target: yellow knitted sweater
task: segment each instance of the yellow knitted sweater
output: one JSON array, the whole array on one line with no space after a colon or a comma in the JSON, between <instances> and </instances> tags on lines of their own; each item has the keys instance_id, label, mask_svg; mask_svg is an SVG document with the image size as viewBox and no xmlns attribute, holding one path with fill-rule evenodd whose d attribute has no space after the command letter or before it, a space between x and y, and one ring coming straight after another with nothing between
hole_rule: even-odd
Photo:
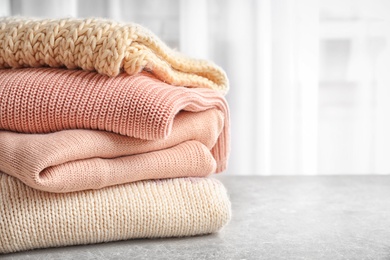
<instances>
[{"instance_id":1,"label":"yellow knitted sweater","mask_svg":"<svg viewBox=\"0 0 390 260\"><path fill-rule=\"evenodd\" d=\"M95 71L110 76L117 76L122 70L131 75L135 74L144 69L153 72L159 79L172 85L178 85L190 87L201 87L215 89L226 93L228 89L228 80L225 73L220 67L209 61L189 58L167 47L160 39L147 29L137 24L124 24L104 19L68 19L44 20L30 19L19 17L0 18L0 68L40 67L44 66L59 67L64 66L70 69L79 68L90 71Z\"/></svg>"}]
</instances>

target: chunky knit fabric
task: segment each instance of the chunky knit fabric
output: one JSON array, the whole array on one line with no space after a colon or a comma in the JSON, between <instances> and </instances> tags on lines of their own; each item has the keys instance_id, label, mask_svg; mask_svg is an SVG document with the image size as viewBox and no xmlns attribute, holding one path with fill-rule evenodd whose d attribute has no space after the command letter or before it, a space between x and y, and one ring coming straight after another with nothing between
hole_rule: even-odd
<instances>
[{"instance_id":1,"label":"chunky knit fabric","mask_svg":"<svg viewBox=\"0 0 390 260\"><path fill-rule=\"evenodd\" d=\"M200 113L181 112L176 116L171 135L165 139L149 141L102 131L84 130L67 130L46 134L23 134L6 131L0 131L0 171L18 178L30 187L51 192L68 192L91 189L97 189L108 186L141 180L182 177L203 177L215 172L216 162L209 150L214 146L223 127L223 114L214 108Z\"/></svg>"},{"instance_id":2,"label":"chunky knit fabric","mask_svg":"<svg viewBox=\"0 0 390 260\"><path fill-rule=\"evenodd\" d=\"M6 68L10 67L17 68L29 66L34 67L48 66L55 67L65 66L70 69L79 68L90 71L95 70L102 74L113 76L118 75L122 70L131 75L135 74L144 69L152 72L161 80L173 85L210 88L226 92L228 88L228 82L225 72L220 68L209 61L192 59L184 56L179 53L168 48L161 40L148 30L136 24L122 24L103 19L79 19L37 20L18 17L0 18L0 68Z\"/></svg>"},{"instance_id":3,"label":"chunky knit fabric","mask_svg":"<svg viewBox=\"0 0 390 260\"><path fill-rule=\"evenodd\" d=\"M217 172L223 171L226 167L229 150L229 113L227 103L223 96L210 89L191 89L183 87L174 87L162 82L149 73L145 72L130 76L124 74L111 78L97 73L84 71L44 68L30 68L14 70L0 70L0 129L25 133L46 133L69 129L91 129L108 131L132 137L148 140L166 139L171 133L175 116L182 110L198 112L213 108L220 110L223 114L225 119L223 129L211 151L217 163Z\"/></svg>"},{"instance_id":4,"label":"chunky knit fabric","mask_svg":"<svg viewBox=\"0 0 390 260\"><path fill-rule=\"evenodd\" d=\"M143 181L96 190L61 194L48 193L32 189L13 177L0 173L0 253L6 253L39 248L96 243L137 238L145 238L191 236L216 232L230 220L230 203L223 185L215 179L207 178L181 178L151 181Z\"/></svg>"}]
</instances>

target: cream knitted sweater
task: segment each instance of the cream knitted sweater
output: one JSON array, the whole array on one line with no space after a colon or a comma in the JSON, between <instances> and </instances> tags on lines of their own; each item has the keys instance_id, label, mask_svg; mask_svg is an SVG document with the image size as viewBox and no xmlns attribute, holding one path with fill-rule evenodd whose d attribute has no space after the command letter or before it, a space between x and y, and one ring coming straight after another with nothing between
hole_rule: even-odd
<instances>
[{"instance_id":1,"label":"cream knitted sweater","mask_svg":"<svg viewBox=\"0 0 390 260\"><path fill-rule=\"evenodd\" d=\"M228 82L225 72L219 67L209 61L189 58L167 47L160 39L147 29L137 24L123 24L103 19L70 19L44 20L28 19L20 17L0 18L0 68L38 67L47 65L53 67L59 67L64 66L70 69L79 68L90 71L95 70L102 74L110 76L116 76L123 70L132 76L144 69L152 72L161 80L173 85L210 88L226 92L228 88Z\"/></svg>"},{"instance_id":2,"label":"cream knitted sweater","mask_svg":"<svg viewBox=\"0 0 390 260\"><path fill-rule=\"evenodd\" d=\"M56 194L39 191L25 185L17 179L0 172L0 254L39 248L96 243L137 238L146 238L190 236L216 232L228 222L231 216L230 203L223 185L215 179L207 178L181 178L151 181L143 181L95 190L61 194Z\"/></svg>"}]
</instances>

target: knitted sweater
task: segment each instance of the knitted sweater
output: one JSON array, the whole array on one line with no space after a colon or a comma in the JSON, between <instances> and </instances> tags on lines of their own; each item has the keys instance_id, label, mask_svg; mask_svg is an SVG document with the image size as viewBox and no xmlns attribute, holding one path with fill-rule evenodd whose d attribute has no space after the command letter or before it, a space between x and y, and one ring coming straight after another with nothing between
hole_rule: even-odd
<instances>
[{"instance_id":1,"label":"knitted sweater","mask_svg":"<svg viewBox=\"0 0 390 260\"><path fill-rule=\"evenodd\" d=\"M0 171L18 178L26 184L37 189L53 192L68 192L91 189L97 189L108 186L141 180L182 177L203 177L215 172L216 162L210 152L222 130L223 124L223 113L214 109L196 113L182 111L176 116L171 133L166 139L152 140L144 140L101 131L85 130L67 130L46 134L23 134L6 131L0 131Z\"/></svg>"},{"instance_id":2,"label":"knitted sweater","mask_svg":"<svg viewBox=\"0 0 390 260\"><path fill-rule=\"evenodd\" d=\"M103 19L74 19L40 20L18 17L0 18L0 68L12 67L17 68L29 66L34 67L46 66L59 67L64 66L70 69L79 68L90 71L95 70L102 74L110 76L116 76L123 70L132 76L144 69L150 71L163 81L175 85L210 88L226 92L228 88L228 82L225 72L219 67L208 61L189 58L167 47L160 39L147 29L137 24L123 24Z\"/></svg>"},{"instance_id":3,"label":"knitted sweater","mask_svg":"<svg viewBox=\"0 0 390 260\"><path fill-rule=\"evenodd\" d=\"M190 236L216 232L230 220L230 203L223 185L215 179L207 178L180 178L150 181L143 181L95 190L60 194L56 194L39 191L26 186L16 178L0 173L0 253L6 253L39 248L96 243L137 238L146 238Z\"/></svg>"},{"instance_id":4,"label":"knitted sweater","mask_svg":"<svg viewBox=\"0 0 390 260\"><path fill-rule=\"evenodd\" d=\"M29 68L14 70L0 70L0 129L25 133L46 133L68 129L92 129L108 131L132 137L148 140L166 139L171 133L174 120L178 112L182 110L198 112L213 108L220 110L223 114L225 119L223 129L211 151L217 163L216 172L222 172L226 167L230 144L229 139L229 113L226 101L222 95L213 90L201 88L193 89L182 87L174 87L162 82L149 73L145 72L130 76L124 74L111 78L97 73L78 70L71 70L44 68Z\"/></svg>"}]
</instances>

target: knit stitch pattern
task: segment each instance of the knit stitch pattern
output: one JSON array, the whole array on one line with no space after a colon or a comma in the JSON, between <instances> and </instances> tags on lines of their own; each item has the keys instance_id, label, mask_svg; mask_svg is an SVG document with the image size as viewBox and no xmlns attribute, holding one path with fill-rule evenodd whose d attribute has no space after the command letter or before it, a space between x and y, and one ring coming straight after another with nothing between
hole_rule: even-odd
<instances>
[{"instance_id":1,"label":"knit stitch pattern","mask_svg":"<svg viewBox=\"0 0 390 260\"><path fill-rule=\"evenodd\" d=\"M137 238L153 238L191 236L216 232L222 228L229 220L231 216L230 203L225 189L219 181L209 178L180 178L160 180L144 181L110 187L98 190L84 191L70 193L56 194L39 191L25 185L17 179L6 174L0 173L0 253L8 253L32 249L96 243Z\"/></svg>"},{"instance_id":2,"label":"knit stitch pattern","mask_svg":"<svg viewBox=\"0 0 390 260\"><path fill-rule=\"evenodd\" d=\"M49 68L27 68L15 70L0 70L0 130L5 130L26 133L48 133L68 129L84 129L101 130L147 140L166 139L171 133L174 120L177 114L182 110L194 112L199 112L209 109L216 108L224 114L224 127L211 151L217 163L217 172L223 171L227 166L227 160L230 148L229 119L229 114L227 102L222 95L213 90L203 88L193 89L182 87L174 87L159 80L150 73L144 72L131 76L122 73L116 77L112 78L97 73L78 70L55 69Z\"/></svg>"},{"instance_id":3,"label":"knit stitch pattern","mask_svg":"<svg viewBox=\"0 0 390 260\"><path fill-rule=\"evenodd\" d=\"M171 135L165 139L155 140L144 140L101 131L87 130L67 130L46 134L24 134L6 131L0 131L0 171L18 178L30 187L51 192L68 192L91 189L97 189L108 186L141 180L181 177L204 177L216 171L216 162L210 151L215 144L223 128L223 114L215 108L201 112L195 113L183 111L176 116Z\"/></svg>"},{"instance_id":4,"label":"knit stitch pattern","mask_svg":"<svg viewBox=\"0 0 390 260\"><path fill-rule=\"evenodd\" d=\"M209 61L189 58L167 47L160 39L147 29L137 24L124 24L104 19L76 19L72 18L64 19L31 19L20 17L9 17L0 19L0 68L42 67L40 66L60 67L64 66L70 69L80 68L90 71L96 71L102 74L110 76L118 76L122 70L131 76L143 70L152 71L159 79L172 85L194 87L210 88L226 93L228 89L228 81L225 73L220 67Z\"/></svg>"}]
</instances>

